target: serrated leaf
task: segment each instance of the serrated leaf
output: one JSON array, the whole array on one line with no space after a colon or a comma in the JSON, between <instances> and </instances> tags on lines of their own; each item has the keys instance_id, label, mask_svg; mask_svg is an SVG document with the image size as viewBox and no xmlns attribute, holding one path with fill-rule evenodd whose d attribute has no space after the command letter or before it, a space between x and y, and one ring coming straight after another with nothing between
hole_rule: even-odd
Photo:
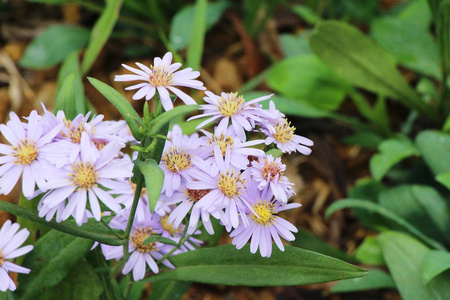
<instances>
[{"instance_id":1,"label":"serrated leaf","mask_svg":"<svg viewBox=\"0 0 450 300\"><path fill-rule=\"evenodd\" d=\"M423 283L428 284L432 279L446 271L450 269L450 252L444 251L434 251L432 250L427 253L424 260L422 274Z\"/></svg>"},{"instance_id":2,"label":"serrated leaf","mask_svg":"<svg viewBox=\"0 0 450 300\"><path fill-rule=\"evenodd\" d=\"M44 69L52 67L61 62L71 53L84 47L89 39L89 30L84 29L76 26L66 25L52 25L36 37L28 46L19 62L22 67L36 69Z\"/></svg>"},{"instance_id":3,"label":"serrated leaf","mask_svg":"<svg viewBox=\"0 0 450 300\"><path fill-rule=\"evenodd\" d=\"M28 254L25 258L22 266L32 270L31 274L19 274L19 281L20 283L18 291L20 298L25 300L30 299L34 299L47 289L55 286L62 281L71 270L89 251L93 244L93 241L88 240L76 237L56 231L50 231L35 244L33 251Z\"/></svg>"},{"instance_id":4,"label":"serrated leaf","mask_svg":"<svg viewBox=\"0 0 450 300\"><path fill-rule=\"evenodd\" d=\"M117 20L118 19L123 0L110 0L106 2L106 6L94 26L91 32L90 40L83 59L82 64L82 73L85 74L89 71L112 32Z\"/></svg>"},{"instance_id":5,"label":"serrated leaf","mask_svg":"<svg viewBox=\"0 0 450 300\"><path fill-rule=\"evenodd\" d=\"M143 280L147 282L155 282L163 280L170 280L189 281L214 284L255 286L273 286L313 284L364 276L367 272L363 269L354 266L334 258L294 247L287 246L284 253L275 248L270 258L264 258L256 254L251 254L248 245L239 250L232 245L225 245L216 247L200 249L173 256L170 261L175 265L177 269L170 269Z\"/></svg>"},{"instance_id":6,"label":"serrated leaf","mask_svg":"<svg viewBox=\"0 0 450 300\"><path fill-rule=\"evenodd\" d=\"M327 219L331 214L337 211L346 208L357 208L366 210L372 213L378 214L383 217L392 222L399 227L417 237L432 247L436 249L446 249L441 244L425 235L419 230L411 224L396 214L392 212L384 207L375 203L357 199L344 199L333 203L327 210L325 215Z\"/></svg>"},{"instance_id":7,"label":"serrated leaf","mask_svg":"<svg viewBox=\"0 0 450 300\"><path fill-rule=\"evenodd\" d=\"M167 124L173 119L179 116L185 115L195 111L198 110L199 106L197 105L183 105L181 106L177 106L170 110L163 113L151 121L149 125L151 129L150 128L149 135L151 136L156 134Z\"/></svg>"},{"instance_id":8,"label":"serrated leaf","mask_svg":"<svg viewBox=\"0 0 450 300\"><path fill-rule=\"evenodd\" d=\"M350 87L347 83L344 82L331 72L329 68L320 61L314 54L309 55L297 55L281 61L273 66L268 77L267 84L274 90L289 98L302 100L311 105L318 108L330 110L334 110L339 107Z\"/></svg>"},{"instance_id":9,"label":"serrated leaf","mask_svg":"<svg viewBox=\"0 0 450 300\"><path fill-rule=\"evenodd\" d=\"M151 235L144 240L143 245L146 245L155 242L159 242L176 246L179 244L177 242L171 239L156 235Z\"/></svg>"},{"instance_id":10,"label":"serrated leaf","mask_svg":"<svg viewBox=\"0 0 450 300\"><path fill-rule=\"evenodd\" d=\"M161 169L156 161L152 159L148 159L145 161L134 161L135 165L139 168L145 179L147 193L149 201L150 206L150 210L153 212L156 206L156 204L160 196L163 185L164 179L164 173L162 169Z\"/></svg>"},{"instance_id":11,"label":"serrated leaf","mask_svg":"<svg viewBox=\"0 0 450 300\"><path fill-rule=\"evenodd\" d=\"M426 285L422 282L422 270L425 257L429 251L427 247L410 236L399 232L386 232L379 235L378 240L382 249L383 255L386 262L402 298L407 299L448 299L450 296L450 286L448 283L450 279L450 275L436 277L433 281Z\"/></svg>"},{"instance_id":12,"label":"serrated leaf","mask_svg":"<svg viewBox=\"0 0 450 300\"><path fill-rule=\"evenodd\" d=\"M409 107L414 108L431 117L436 116L431 108L425 104L409 85L398 71L390 57L359 30L345 23L336 21L325 21L320 23L315 34L311 38L310 45L314 53L336 74L342 78L357 86L390 98L402 101Z\"/></svg>"},{"instance_id":13,"label":"serrated leaf","mask_svg":"<svg viewBox=\"0 0 450 300\"><path fill-rule=\"evenodd\" d=\"M101 242L99 243L116 246L123 245L127 240L118 240L115 236L111 235L107 229L101 224L93 220L89 220L86 224L79 226L74 222L70 220L61 222L59 223L53 220L47 222L44 218L40 218L36 212L32 210L24 208L8 202L0 201L0 210L31 221L56 230L61 232L91 240Z\"/></svg>"},{"instance_id":14,"label":"serrated leaf","mask_svg":"<svg viewBox=\"0 0 450 300\"><path fill-rule=\"evenodd\" d=\"M424 159L426 163L435 175L450 172L450 134L444 133L439 131L431 130L426 131L421 131L416 138L416 144L421 152Z\"/></svg>"},{"instance_id":15,"label":"serrated leaf","mask_svg":"<svg viewBox=\"0 0 450 300\"><path fill-rule=\"evenodd\" d=\"M111 103L116 107L126 121L133 135L138 141L142 141L142 134L139 129L140 127L144 127L143 121L139 115L128 101L117 91L113 88L106 84L94 78L88 77L88 79L93 86Z\"/></svg>"},{"instance_id":16,"label":"serrated leaf","mask_svg":"<svg viewBox=\"0 0 450 300\"><path fill-rule=\"evenodd\" d=\"M412 142L406 136L400 135L399 136L383 141L378 148L379 152L372 157L370 161L370 169L373 176L376 180L381 180L391 168L406 158L416 155L420 154L418 150Z\"/></svg>"},{"instance_id":17,"label":"serrated leaf","mask_svg":"<svg viewBox=\"0 0 450 300\"><path fill-rule=\"evenodd\" d=\"M330 293L344 293L362 291L385 288L395 288L395 284L392 279L390 275L382 271L376 270L371 270L366 276L359 278L344 280L340 281L331 288Z\"/></svg>"}]
</instances>

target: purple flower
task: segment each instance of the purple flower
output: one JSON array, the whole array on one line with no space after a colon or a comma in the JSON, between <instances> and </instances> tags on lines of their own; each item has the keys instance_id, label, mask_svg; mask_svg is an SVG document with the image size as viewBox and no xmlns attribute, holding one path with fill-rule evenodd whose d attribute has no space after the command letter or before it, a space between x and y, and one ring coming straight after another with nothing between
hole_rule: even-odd
<instances>
[{"instance_id":1,"label":"purple flower","mask_svg":"<svg viewBox=\"0 0 450 300\"><path fill-rule=\"evenodd\" d=\"M23 194L28 198L32 197L34 193L36 183L41 190L45 182L42 176L41 170L47 168L49 161L58 162L63 155L67 153L67 149L61 145L56 145L52 144L54 137L58 134L63 125L53 127L49 132L45 132L41 123L42 119L38 116L36 111L32 111L28 119L28 124L22 123L15 113L10 113L10 120L7 125L1 124L0 130L6 140L12 145L0 144L0 154L4 154L0 158L0 192L3 194L9 194L22 174L22 186Z\"/></svg>"},{"instance_id":2,"label":"purple flower","mask_svg":"<svg viewBox=\"0 0 450 300\"><path fill-rule=\"evenodd\" d=\"M195 88L193 89L204 90L202 81L193 80L201 75L198 71L193 71L192 68L187 68L180 71L176 71L181 67L181 63L176 63L172 64L172 53L167 52L162 59L158 57L154 58L154 64L149 67L137 62L136 65L141 69L138 69L122 64L122 66L135 74L119 75L115 75L115 81L145 81L141 83L127 87L126 90L138 90L132 97L133 100L138 100L144 98L148 100L152 99L157 90L163 106L166 111L173 109L173 104L168 91L173 93L181 99L185 104L190 105L196 104L195 100L175 86Z\"/></svg>"},{"instance_id":3,"label":"purple flower","mask_svg":"<svg viewBox=\"0 0 450 300\"><path fill-rule=\"evenodd\" d=\"M280 119L274 127L273 130L262 130L267 136L265 143L267 145L275 143L280 150L285 153L287 152L289 153L297 151L305 155L309 155L311 153L311 149L305 146L313 146L313 141L307 138L294 134L296 128L294 126L290 126L290 122L285 119Z\"/></svg>"},{"instance_id":4,"label":"purple flower","mask_svg":"<svg viewBox=\"0 0 450 300\"><path fill-rule=\"evenodd\" d=\"M269 99L272 95L265 96L246 102L242 96L238 95L238 93L222 93L220 97L211 92L207 91L204 99L208 104L201 105L201 109L204 110L204 113L190 118L189 120L205 117L209 118L197 126L197 129L202 127L214 120L220 119L218 130L224 132L228 126L230 121L237 135L242 141L246 141L245 132L253 130L256 122L262 122L265 115L264 111L260 108L255 106L256 103Z\"/></svg>"},{"instance_id":5,"label":"purple flower","mask_svg":"<svg viewBox=\"0 0 450 300\"><path fill-rule=\"evenodd\" d=\"M46 173L47 182L44 186L49 190L42 199L42 205L39 212L40 217L52 212L52 209L63 205L67 199L61 218L63 220L67 219L72 214L79 226L86 218L86 214L87 200L89 202L91 213L98 222L101 217L101 211L99 200L111 210L116 212L122 208L116 199L104 190L104 188L111 189L117 188L119 183L117 179L127 178L132 176L132 165L129 159L121 159L117 157L122 145L115 143L109 143L99 151L99 158L94 151L98 150L92 148L89 138L84 131L81 137L81 148L80 157L73 163L62 168L54 168L41 171Z\"/></svg>"},{"instance_id":6,"label":"purple flower","mask_svg":"<svg viewBox=\"0 0 450 300\"><path fill-rule=\"evenodd\" d=\"M5 292L8 290L14 291L16 288L14 281L9 277L8 273L13 272L26 274L30 273L31 270L17 265L9 261L15 258L23 255L29 252L33 249L33 245L29 245L19 248L29 236L29 231L25 229L18 231L19 227L17 223L12 224L11 220L7 220L0 229L0 291Z\"/></svg>"},{"instance_id":7,"label":"purple flower","mask_svg":"<svg viewBox=\"0 0 450 300\"><path fill-rule=\"evenodd\" d=\"M252 179L258 183L258 189L261 190L268 188L270 189L276 199L284 203L287 203L289 197L295 194L295 193L292 187L293 185L285 175L284 177L284 173L286 169L286 165L282 164L281 158L275 158L271 155L267 155L252 162L252 167L250 171Z\"/></svg>"},{"instance_id":8,"label":"purple flower","mask_svg":"<svg viewBox=\"0 0 450 300\"><path fill-rule=\"evenodd\" d=\"M296 237L291 233L298 231L296 227L289 222L278 216L278 212L302 206L297 203L292 203L283 205L279 202L272 199L272 195L269 190L259 191L256 184L246 186L247 190L244 196L250 204L253 211L247 210L241 217L248 220L249 225L247 227L242 222L230 235L233 239L232 243L237 249L241 249L251 238L250 247L251 253L255 253L259 248L260 253L262 257L270 257L272 252L272 238L280 250L285 251L280 236L289 241L293 241Z\"/></svg>"}]
</instances>

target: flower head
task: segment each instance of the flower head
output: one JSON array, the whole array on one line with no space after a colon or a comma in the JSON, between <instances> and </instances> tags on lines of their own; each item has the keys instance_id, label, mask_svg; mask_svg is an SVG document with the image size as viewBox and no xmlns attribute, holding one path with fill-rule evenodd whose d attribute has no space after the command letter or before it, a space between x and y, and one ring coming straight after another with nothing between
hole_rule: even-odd
<instances>
[{"instance_id":1,"label":"flower head","mask_svg":"<svg viewBox=\"0 0 450 300\"><path fill-rule=\"evenodd\" d=\"M17 288L14 282L8 275L9 272L14 272L27 274L30 273L30 269L19 266L11 262L10 260L23 255L29 252L33 249L32 245L25 246L20 248L21 246L29 236L29 231L25 229L18 231L19 227L17 223L12 224L11 220L7 220L0 229L0 291L5 292L9 290L13 291Z\"/></svg>"},{"instance_id":2,"label":"flower head","mask_svg":"<svg viewBox=\"0 0 450 300\"><path fill-rule=\"evenodd\" d=\"M313 146L313 142L309 139L295 134L295 127L290 125L290 123L285 119L280 119L277 123L272 130L263 130L264 133L266 133L267 137L265 141L266 145L273 143L275 143L280 150L285 153L287 152L289 153L297 151L303 154L308 155L311 153L311 149L305 146Z\"/></svg>"},{"instance_id":3,"label":"flower head","mask_svg":"<svg viewBox=\"0 0 450 300\"><path fill-rule=\"evenodd\" d=\"M176 87L188 87L200 90L204 90L203 83L195 78L199 77L200 73L189 68L177 71L181 67L180 63L172 63L172 53L167 52L162 59L156 56L153 64L148 67L142 64L137 62L138 69L123 64L122 66L135 74L119 75L115 75L115 81L142 81L144 82L127 87L126 90L139 90L132 96L133 100L138 100L144 98L148 100L152 99L157 91L158 91L163 107L167 111L173 108L172 101L169 94L169 90L181 99L185 104L189 105L196 104L194 99Z\"/></svg>"}]
</instances>

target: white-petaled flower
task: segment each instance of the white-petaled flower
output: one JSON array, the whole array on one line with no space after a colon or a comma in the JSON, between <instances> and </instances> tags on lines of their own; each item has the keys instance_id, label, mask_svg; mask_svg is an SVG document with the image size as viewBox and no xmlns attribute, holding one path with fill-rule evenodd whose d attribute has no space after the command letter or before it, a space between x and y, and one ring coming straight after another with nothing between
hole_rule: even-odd
<instances>
[{"instance_id":1,"label":"white-petaled flower","mask_svg":"<svg viewBox=\"0 0 450 300\"><path fill-rule=\"evenodd\" d=\"M189 68L177 71L181 67L180 63L172 63L172 53L167 52L162 59L158 57L154 58L154 63L148 67L136 61L136 65L141 69L138 69L122 64L122 66L135 74L115 75L115 81L145 81L128 87L125 90L138 90L132 97L133 100L138 100L144 98L148 100L152 99L157 90L163 106L166 111L173 109L173 104L169 94L169 91L179 97L185 104L190 105L196 104L194 99L176 87L188 87L204 91L203 82L194 79L199 77L200 73Z\"/></svg>"},{"instance_id":2,"label":"white-petaled flower","mask_svg":"<svg viewBox=\"0 0 450 300\"><path fill-rule=\"evenodd\" d=\"M252 211L248 210L243 214L241 214L241 218L248 220L249 225L247 227L242 222L230 235L233 239L232 243L237 249L241 249L251 238L250 247L251 253L255 253L259 248L261 256L266 257L270 257L272 252L272 238L280 250L285 251L280 236L289 241L293 241L296 237L291 233L298 231L296 227L289 222L278 216L279 212L295 208L302 206L297 203L292 203L284 205L277 201L273 200L270 190L259 191L256 184L249 184L244 196L252 207Z\"/></svg>"},{"instance_id":3,"label":"white-petaled flower","mask_svg":"<svg viewBox=\"0 0 450 300\"><path fill-rule=\"evenodd\" d=\"M31 270L17 265L11 262L10 260L23 255L29 252L34 248L31 244L23 247L20 247L28 237L30 233L26 228L18 231L20 226L16 223L12 224L11 220L7 220L0 229L0 291L5 292L9 290L13 291L17 288L14 282L9 276L8 272L13 272L26 274L30 273Z\"/></svg>"},{"instance_id":4,"label":"white-petaled flower","mask_svg":"<svg viewBox=\"0 0 450 300\"><path fill-rule=\"evenodd\" d=\"M273 128L273 130L262 130L268 136L265 140L265 144L268 145L274 143L281 151L285 153L289 153L297 151L305 155L309 155L311 153L311 149L306 146L313 146L313 141L305 137L294 134L296 128L294 126L290 126L290 122L285 119L280 119L277 123Z\"/></svg>"},{"instance_id":5,"label":"white-petaled flower","mask_svg":"<svg viewBox=\"0 0 450 300\"><path fill-rule=\"evenodd\" d=\"M86 209L88 201L90 206L91 213L97 221L100 221L101 215L100 201L106 205L110 210L115 212L119 211L121 207L117 200L103 189L116 189L120 183L117 179L127 178L132 176L132 165L129 159L118 158L118 153L121 149L121 145L113 142L109 143L99 151L99 157L95 153L96 149L91 146L89 138L84 131L81 137L81 147L80 158L73 163L62 168L54 168L43 171L47 180L45 187L49 190L42 199L42 205L39 211L39 216L42 217L52 212L53 209L67 202L61 217L63 221L72 215L75 219L78 225L82 224L83 220L86 220Z\"/></svg>"},{"instance_id":6,"label":"white-petaled flower","mask_svg":"<svg viewBox=\"0 0 450 300\"><path fill-rule=\"evenodd\" d=\"M257 182L259 190L262 190L268 187L272 192L275 198L283 203L287 203L289 197L295 194L295 193L292 187L293 185L285 175L284 177L284 173L286 169L286 165L282 163L281 158L275 158L271 155L267 155L262 158L252 161L252 166L250 169L251 176L253 180Z\"/></svg>"},{"instance_id":7,"label":"white-petaled flower","mask_svg":"<svg viewBox=\"0 0 450 300\"><path fill-rule=\"evenodd\" d=\"M204 117L208 117L208 119L197 126L197 129L201 128L207 124L214 120L220 119L218 126L219 130L223 132L228 128L230 121L237 135L242 141L246 141L245 131L252 131L255 125L255 122L262 122L265 114L261 108L255 106L255 104L269 99L272 95L265 96L254 99L250 101L246 102L244 98L236 93L223 93L219 96L211 92L207 91L204 93L208 96L203 98L207 104L201 105L201 109L205 112L188 119L188 121L191 120Z\"/></svg>"},{"instance_id":8,"label":"white-petaled flower","mask_svg":"<svg viewBox=\"0 0 450 300\"><path fill-rule=\"evenodd\" d=\"M21 122L16 114L12 112L10 114L10 120L6 125L0 124L0 131L11 145L0 144L0 154L4 154L0 158L0 193L5 194L9 194L22 174L22 190L24 195L28 198L32 197L35 191L35 184L42 190L45 182L42 176L41 170L47 168L49 161L53 162L57 162L68 153L68 149L62 145L56 145L52 143L55 137L61 129L62 125L56 126L47 132L42 128L44 127L41 123L43 119L39 116L36 111L31 111L27 124Z\"/></svg>"}]
</instances>

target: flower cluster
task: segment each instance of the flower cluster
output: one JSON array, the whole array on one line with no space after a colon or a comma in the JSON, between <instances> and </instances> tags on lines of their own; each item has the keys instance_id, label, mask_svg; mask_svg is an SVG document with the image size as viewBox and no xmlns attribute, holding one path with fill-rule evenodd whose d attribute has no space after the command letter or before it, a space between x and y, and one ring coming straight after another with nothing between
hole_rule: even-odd
<instances>
[{"instance_id":1,"label":"flower cluster","mask_svg":"<svg viewBox=\"0 0 450 300\"><path fill-rule=\"evenodd\" d=\"M293 185L284 174L286 167L280 158L267 154L265 150L278 148L281 152L310 154L313 141L294 134L295 130L270 100L267 110L260 104L271 99L270 95L248 101L236 93L224 93L217 95L207 91L201 114L190 119L208 118L197 127L203 128L215 121L212 132L201 129L201 134L184 135L180 127L176 124L168 134L159 166L164 171L164 181L155 212L151 213L145 187L140 196L136 211L132 207L136 186L132 182L134 157L124 151L128 143L137 144L124 121L104 121L102 115L81 114L69 121L61 110L55 114L45 110L41 116L34 110L23 121L14 113L10 113L10 121L5 125L0 125L0 131L8 143L0 146L0 193L8 195L22 176L22 189L24 196L30 199L40 195L41 199L38 205L39 216L49 221L54 219L58 222L73 218L79 226L91 219L98 221L107 215L111 230L130 232L127 246L100 245L105 258L119 260L127 258L122 274L132 273L134 281L144 278L148 266L154 273L158 272L160 263L173 268L168 257L197 248L202 242L194 237L202 225L209 234L214 234L211 218L218 219L230 234L237 248L241 248L250 240L250 250L254 254L258 249L263 257L270 257L272 250L272 240L281 250L285 250L280 237L292 242L297 228L279 216L279 212L301 206L295 203L288 204L288 199L294 194ZM126 89L138 89L133 98L151 100L157 93L165 111L173 108L169 90L187 104L195 104L194 100L175 86L204 90L203 83L195 79L200 75L191 69L178 70L182 64L172 62L172 56L169 52L162 58L155 58L154 65L149 67L136 63L140 70L124 65L124 67L136 74L116 76L117 81L144 81ZM27 271L5 261L32 250L29 246L13 252L24 240L22 231L13 238L18 227L7 222L0 232L0 291L14 286L3 280L8 270L23 272ZM5 245L10 239L11 246Z\"/></svg>"}]
</instances>

